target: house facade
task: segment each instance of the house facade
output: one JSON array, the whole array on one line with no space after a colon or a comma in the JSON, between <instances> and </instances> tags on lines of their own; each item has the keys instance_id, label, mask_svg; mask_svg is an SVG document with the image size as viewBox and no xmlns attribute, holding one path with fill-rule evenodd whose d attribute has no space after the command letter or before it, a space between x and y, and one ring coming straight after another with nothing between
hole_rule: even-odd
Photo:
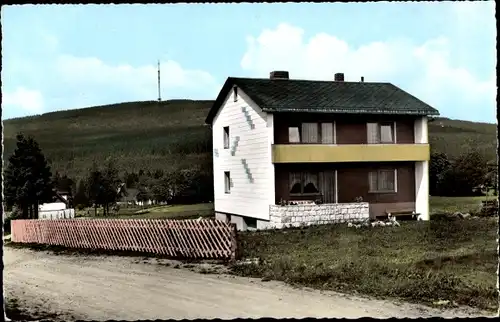
<instances>
[{"instance_id":1,"label":"house facade","mask_svg":"<svg viewBox=\"0 0 500 322\"><path fill-rule=\"evenodd\" d=\"M289 79L288 72L272 72L269 79L228 78L207 117L206 122L212 126L214 179L214 205L217 219L235 222L239 229L281 226L286 223L322 223L340 219L340 221L407 212L418 214L425 220L429 220L428 165L430 155L427 124L429 116L438 115L437 110L390 83L346 82L342 73L335 74L334 81L314 81ZM354 212L361 212L352 217L348 217ZM299 216L310 216L307 220Z\"/></svg>"}]
</instances>

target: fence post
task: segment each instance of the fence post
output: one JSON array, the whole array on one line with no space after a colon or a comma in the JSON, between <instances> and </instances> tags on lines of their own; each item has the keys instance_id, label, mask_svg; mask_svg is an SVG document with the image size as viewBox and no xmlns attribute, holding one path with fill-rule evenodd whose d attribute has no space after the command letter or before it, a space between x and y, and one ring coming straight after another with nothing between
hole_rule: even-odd
<instances>
[{"instance_id":1,"label":"fence post","mask_svg":"<svg viewBox=\"0 0 500 322\"><path fill-rule=\"evenodd\" d=\"M231 229L231 255L230 262L235 262L238 257L238 246L237 231L236 224L232 223L230 223Z\"/></svg>"}]
</instances>

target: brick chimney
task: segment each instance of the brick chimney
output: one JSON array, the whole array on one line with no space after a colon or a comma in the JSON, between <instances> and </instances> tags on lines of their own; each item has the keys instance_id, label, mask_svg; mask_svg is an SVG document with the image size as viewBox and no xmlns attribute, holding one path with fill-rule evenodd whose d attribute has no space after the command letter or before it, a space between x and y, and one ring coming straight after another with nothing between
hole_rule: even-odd
<instances>
[{"instance_id":1,"label":"brick chimney","mask_svg":"<svg viewBox=\"0 0 500 322\"><path fill-rule=\"evenodd\" d=\"M289 72L287 71L274 71L270 72L270 79L289 79Z\"/></svg>"},{"instance_id":2,"label":"brick chimney","mask_svg":"<svg viewBox=\"0 0 500 322\"><path fill-rule=\"evenodd\" d=\"M334 76L334 80L339 82L343 82L344 80L344 73L336 73Z\"/></svg>"}]
</instances>

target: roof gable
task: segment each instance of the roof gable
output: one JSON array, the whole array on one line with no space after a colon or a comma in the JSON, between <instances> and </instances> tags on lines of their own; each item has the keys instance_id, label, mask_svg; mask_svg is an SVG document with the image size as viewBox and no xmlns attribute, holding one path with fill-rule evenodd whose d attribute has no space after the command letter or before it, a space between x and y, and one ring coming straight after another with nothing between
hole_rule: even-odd
<instances>
[{"instance_id":1,"label":"roof gable","mask_svg":"<svg viewBox=\"0 0 500 322\"><path fill-rule=\"evenodd\" d=\"M287 112L332 113L378 114L431 115L440 115L437 110L405 91L390 83L319 81L299 80L237 78L229 77L224 84L207 117L206 123L211 123L233 86L239 86L263 111L272 113Z\"/></svg>"}]
</instances>

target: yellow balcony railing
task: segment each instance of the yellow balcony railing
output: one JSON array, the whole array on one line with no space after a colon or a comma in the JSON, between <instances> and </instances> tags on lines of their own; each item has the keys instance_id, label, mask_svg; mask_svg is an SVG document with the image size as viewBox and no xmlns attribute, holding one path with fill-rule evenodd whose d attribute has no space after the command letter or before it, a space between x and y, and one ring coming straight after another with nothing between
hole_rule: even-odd
<instances>
[{"instance_id":1,"label":"yellow balcony railing","mask_svg":"<svg viewBox=\"0 0 500 322\"><path fill-rule=\"evenodd\" d=\"M427 161L430 157L430 148L428 144L370 144L348 145L305 144L277 144L272 146L272 157L273 163L298 163L331 162L374 162L397 161Z\"/></svg>"}]
</instances>

